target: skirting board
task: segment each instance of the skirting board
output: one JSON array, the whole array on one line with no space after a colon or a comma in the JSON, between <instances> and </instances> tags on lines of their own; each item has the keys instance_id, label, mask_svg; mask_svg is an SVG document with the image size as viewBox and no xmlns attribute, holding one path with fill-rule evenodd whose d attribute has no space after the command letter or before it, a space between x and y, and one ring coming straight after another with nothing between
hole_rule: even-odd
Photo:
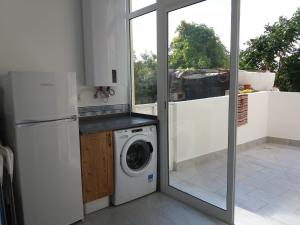
<instances>
[{"instance_id":1,"label":"skirting board","mask_svg":"<svg viewBox=\"0 0 300 225\"><path fill-rule=\"evenodd\" d=\"M89 202L85 204L84 205L84 212L85 214L89 214L93 212L97 211L110 206L110 200L108 195L107 197L105 197L100 199L94 200L96 201Z\"/></svg>"},{"instance_id":2,"label":"skirting board","mask_svg":"<svg viewBox=\"0 0 300 225\"><path fill-rule=\"evenodd\" d=\"M300 147L300 141L296 140L287 139L272 137L265 137L245 143L241 144L237 146L237 152L247 150L261 144L266 143L272 143L276 144L287 145L296 147ZM175 163L174 161L173 166L173 171L175 171L183 167L187 164L190 164L191 161L200 162L205 162L210 159L214 159L219 158L220 160L222 159L226 159L227 151L227 149L222 149L224 150L221 150L204 155L200 156L190 159Z\"/></svg>"},{"instance_id":3,"label":"skirting board","mask_svg":"<svg viewBox=\"0 0 300 225\"><path fill-rule=\"evenodd\" d=\"M300 141L298 140L286 139L274 137L267 137L267 142L270 143L285 145L293 146L296 147L300 147Z\"/></svg>"}]
</instances>

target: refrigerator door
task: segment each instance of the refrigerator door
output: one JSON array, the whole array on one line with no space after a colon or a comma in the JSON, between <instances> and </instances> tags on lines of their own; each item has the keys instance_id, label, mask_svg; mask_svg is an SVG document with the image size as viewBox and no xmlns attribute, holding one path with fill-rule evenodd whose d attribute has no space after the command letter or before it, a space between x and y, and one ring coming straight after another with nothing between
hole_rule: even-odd
<instances>
[{"instance_id":1,"label":"refrigerator door","mask_svg":"<svg viewBox=\"0 0 300 225\"><path fill-rule=\"evenodd\" d=\"M77 115L77 104L76 81L76 73L56 73L44 72L40 73L34 72L15 72L9 74L10 78L14 112L14 123L22 123L30 121L39 121L64 118L73 115Z\"/></svg>"},{"instance_id":2,"label":"refrigerator door","mask_svg":"<svg viewBox=\"0 0 300 225\"><path fill-rule=\"evenodd\" d=\"M27 124L28 125L18 125L16 129L16 151L15 149L16 158L18 189L21 196L24 220L24 225L67 225L83 219L82 187L81 182L81 171L79 141L78 121L70 119L51 122Z\"/></svg>"}]
</instances>

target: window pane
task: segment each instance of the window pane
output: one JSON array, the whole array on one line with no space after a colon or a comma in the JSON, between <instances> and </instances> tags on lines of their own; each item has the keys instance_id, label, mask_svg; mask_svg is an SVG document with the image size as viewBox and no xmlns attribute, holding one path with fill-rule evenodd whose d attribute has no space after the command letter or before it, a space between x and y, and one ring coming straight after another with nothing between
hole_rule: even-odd
<instances>
[{"instance_id":1,"label":"window pane","mask_svg":"<svg viewBox=\"0 0 300 225\"><path fill-rule=\"evenodd\" d=\"M131 12L135 11L148 6L152 4L156 3L156 0L131 0L130 2Z\"/></svg>"},{"instance_id":2,"label":"window pane","mask_svg":"<svg viewBox=\"0 0 300 225\"><path fill-rule=\"evenodd\" d=\"M228 123L229 107L229 96L225 96L229 92L230 70L230 61L231 5L231 0L208 0L170 12L168 16L169 28L169 53L168 57L169 93L169 115L168 119L169 129L169 185L186 193L225 210L226 208L227 186Z\"/></svg>"},{"instance_id":3,"label":"window pane","mask_svg":"<svg viewBox=\"0 0 300 225\"><path fill-rule=\"evenodd\" d=\"M141 113L152 114L156 114L157 88L157 57L156 50L157 52L156 29L156 11L148 14L132 19L130 24L131 26L131 62L132 84L132 110Z\"/></svg>"},{"instance_id":4,"label":"window pane","mask_svg":"<svg viewBox=\"0 0 300 225\"><path fill-rule=\"evenodd\" d=\"M290 146L290 143L300 143L300 125L299 120L300 110L299 106L300 98L300 36L299 29L295 29L295 23L300 29L300 0L283 1L275 0L241 0L240 40L240 59L238 79L239 90L237 118L237 136L236 169L237 178L235 191L236 205L235 221L242 222L246 216L250 222L269 215L265 224L276 224L278 218L283 225L288 220L283 218L289 218L289 221L300 221L299 214L295 214L295 206L292 201L282 198L281 193L290 193L289 199L297 199L300 188L300 183L290 186L290 181L294 181L300 174L300 170L292 174L285 172L278 176L276 171L288 171L300 163L300 154L293 154L300 151L300 145ZM257 210L250 210L250 206L257 206L262 203L265 205ZM274 210L274 199L279 199L276 203L276 210ZM264 10L271 4L273 10ZM270 165L268 160L276 158ZM245 195L246 188L251 191ZM289 187L289 191L285 190L284 187ZM299 222L289 222L294 225ZM264 173L269 175L262 178Z\"/></svg>"},{"instance_id":5,"label":"window pane","mask_svg":"<svg viewBox=\"0 0 300 225\"><path fill-rule=\"evenodd\" d=\"M231 13L230 1L226 0L209 0L169 13L169 74L170 90L169 97L171 101L185 101L213 97L224 96L229 88L230 31ZM222 4L222 8L217 6ZM217 13L218 17L215 16Z\"/></svg>"}]
</instances>

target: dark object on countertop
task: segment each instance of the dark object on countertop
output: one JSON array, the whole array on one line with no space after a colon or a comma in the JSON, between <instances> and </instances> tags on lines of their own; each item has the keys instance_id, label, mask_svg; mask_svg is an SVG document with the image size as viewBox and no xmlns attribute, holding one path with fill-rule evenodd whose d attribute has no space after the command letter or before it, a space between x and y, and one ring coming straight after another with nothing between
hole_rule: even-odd
<instances>
[{"instance_id":1,"label":"dark object on countertop","mask_svg":"<svg viewBox=\"0 0 300 225\"><path fill-rule=\"evenodd\" d=\"M117 114L104 116L100 116L84 117L79 119L79 128L80 134L97 133L95 132L109 131L139 127L144 126L158 124L158 120L156 116L147 115L135 113L124 113L120 114Z\"/></svg>"}]
</instances>

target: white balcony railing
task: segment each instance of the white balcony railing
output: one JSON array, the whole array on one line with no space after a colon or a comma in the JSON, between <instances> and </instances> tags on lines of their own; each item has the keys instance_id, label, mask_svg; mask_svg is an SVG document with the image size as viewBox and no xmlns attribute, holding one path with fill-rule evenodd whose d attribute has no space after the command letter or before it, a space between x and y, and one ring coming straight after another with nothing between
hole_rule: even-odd
<instances>
[{"instance_id":1,"label":"white balcony railing","mask_svg":"<svg viewBox=\"0 0 300 225\"><path fill-rule=\"evenodd\" d=\"M214 152L222 150L227 148L228 128L228 96L221 96L212 98L200 99L196 100L170 103L169 108L170 160L176 163ZM269 137L300 141L300 93L292 92L279 92L264 91L253 93L248 95L248 124L238 128L237 137L237 145L242 144L257 140L262 138ZM146 105L136 105L133 110L136 112L157 115L157 104L148 104Z\"/></svg>"}]
</instances>

